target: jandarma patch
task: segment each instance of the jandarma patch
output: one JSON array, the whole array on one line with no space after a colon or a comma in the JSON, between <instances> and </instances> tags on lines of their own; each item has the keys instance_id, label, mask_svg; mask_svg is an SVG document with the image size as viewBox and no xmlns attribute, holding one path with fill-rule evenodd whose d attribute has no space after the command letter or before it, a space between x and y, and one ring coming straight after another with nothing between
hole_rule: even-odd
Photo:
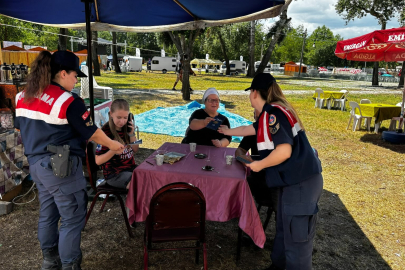
<instances>
[{"instance_id":1,"label":"jandarma patch","mask_svg":"<svg viewBox=\"0 0 405 270\"><path fill-rule=\"evenodd\" d=\"M275 124L276 120L276 116L273 114L272 113L269 117L269 126L271 126Z\"/></svg>"},{"instance_id":2,"label":"jandarma patch","mask_svg":"<svg viewBox=\"0 0 405 270\"><path fill-rule=\"evenodd\" d=\"M271 134L275 134L279 129L279 122L276 126L272 127L270 127L270 130Z\"/></svg>"},{"instance_id":3,"label":"jandarma patch","mask_svg":"<svg viewBox=\"0 0 405 270\"><path fill-rule=\"evenodd\" d=\"M82 115L82 119L85 120L86 120L90 113L91 112L87 111Z\"/></svg>"}]
</instances>

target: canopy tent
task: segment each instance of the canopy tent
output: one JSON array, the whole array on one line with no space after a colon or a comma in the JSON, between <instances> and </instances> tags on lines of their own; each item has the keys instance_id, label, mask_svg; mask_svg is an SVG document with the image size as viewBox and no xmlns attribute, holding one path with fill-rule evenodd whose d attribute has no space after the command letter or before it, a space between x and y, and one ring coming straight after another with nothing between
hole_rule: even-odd
<instances>
[{"instance_id":1,"label":"canopy tent","mask_svg":"<svg viewBox=\"0 0 405 270\"><path fill-rule=\"evenodd\" d=\"M46 51L48 50L41 47L35 47L30 49L27 51L35 52Z\"/></svg>"},{"instance_id":2,"label":"canopy tent","mask_svg":"<svg viewBox=\"0 0 405 270\"><path fill-rule=\"evenodd\" d=\"M96 0L91 3L91 14L92 30L97 31L149 32L156 32L180 30L190 30L226 24L274 17L279 15L285 0L252 0L248 1L242 0L177 0L173 1L157 0L118 0L114 1L106 0ZM52 1L46 0L22 0L16 1L0 0L0 14L27 21L63 28L85 28L86 22L84 14L85 6L80 0L68 1L56 0Z\"/></svg>"},{"instance_id":3,"label":"canopy tent","mask_svg":"<svg viewBox=\"0 0 405 270\"><path fill-rule=\"evenodd\" d=\"M20 47L13 45L12 46L4 47L3 50L10 51L26 51L26 50Z\"/></svg>"},{"instance_id":4,"label":"canopy tent","mask_svg":"<svg viewBox=\"0 0 405 270\"><path fill-rule=\"evenodd\" d=\"M340 41L336 45L335 55L340 58L349 60L370 62L381 61L391 62L396 61L405 61L405 27L401 28L396 28L385 30L378 30L361 36L346 40Z\"/></svg>"},{"instance_id":5,"label":"canopy tent","mask_svg":"<svg viewBox=\"0 0 405 270\"><path fill-rule=\"evenodd\" d=\"M384 30L378 30L361 36L346 40L340 41L337 44L335 54L339 58L357 61L373 61L371 62L382 61L390 62L399 61L405 61L405 27L400 28L395 28ZM400 124L403 120L405 97L405 86L404 88Z\"/></svg>"},{"instance_id":6,"label":"canopy tent","mask_svg":"<svg viewBox=\"0 0 405 270\"><path fill-rule=\"evenodd\" d=\"M197 58L190 61L190 64L201 65L220 65L224 64L219 60L209 59L197 59Z\"/></svg>"},{"instance_id":7,"label":"canopy tent","mask_svg":"<svg viewBox=\"0 0 405 270\"><path fill-rule=\"evenodd\" d=\"M91 31L100 31L151 32L157 32L181 30L190 30L227 24L276 17L290 4L292 0L252 0L248 1L242 0L176 0L172 1L158 0L118 0L114 1L104 0L78 0L72 1L52 0L39 0L35 1L27 0L12 1L8 0L0 0L0 14L27 21L62 28L86 28L87 44L91 44ZM91 71L89 77L89 88L91 116L94 120L93 80ZM88 46L88 59L91 59L91 46ZM92 70L92 61L87 61L89 70Z\"/></svg>"}]
</instances>

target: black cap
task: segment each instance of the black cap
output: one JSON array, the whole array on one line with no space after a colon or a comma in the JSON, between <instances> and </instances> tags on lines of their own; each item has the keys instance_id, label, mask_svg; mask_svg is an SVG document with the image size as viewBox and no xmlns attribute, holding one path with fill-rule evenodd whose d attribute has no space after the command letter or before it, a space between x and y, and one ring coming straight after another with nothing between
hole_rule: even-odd
<instances>
[{"instance_id":1,"label":"black cap","mask_svg":"<svg viewBox=\"0 0 405 270\"><path fill-rule=\"evenodd\" d=\"M79 67L79 58L73 53L69 51L56 51L56 52L52 54L51 63L52 66L55 66L64 69L76 71L78 75L78 77L87 77L87 75L82 72Z\"/></svg>"},{"instance_id":2,"label":"black cap","mask_svg":"<svg viewBox=\"0 0 405 270\"><path fill-rule=\"evenodd\" d=\"M274 77L271 74L267 73L260 73L256 75L252 81L251 85L249 88L245 89L245 91L253 89L258 90L268 90L268 89L272 84L272 83L276 81Z\"/></svg>"}]
</instances>

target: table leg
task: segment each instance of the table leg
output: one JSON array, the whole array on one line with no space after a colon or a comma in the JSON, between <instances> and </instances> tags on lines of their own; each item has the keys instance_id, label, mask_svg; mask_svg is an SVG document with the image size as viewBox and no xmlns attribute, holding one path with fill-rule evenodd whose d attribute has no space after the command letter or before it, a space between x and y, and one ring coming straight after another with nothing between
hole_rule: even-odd
<instances>
[{"instance_id":1,"label":"table leg","mask_svg":"<svg viewBox=\"0 0 405 270\"><path fill-rule=\"evenodd\" d=\"M374 132L377 133L378 133L379 127L380 129L381 122L375 122L375 128Z\"/></svg>"}]
</instances>

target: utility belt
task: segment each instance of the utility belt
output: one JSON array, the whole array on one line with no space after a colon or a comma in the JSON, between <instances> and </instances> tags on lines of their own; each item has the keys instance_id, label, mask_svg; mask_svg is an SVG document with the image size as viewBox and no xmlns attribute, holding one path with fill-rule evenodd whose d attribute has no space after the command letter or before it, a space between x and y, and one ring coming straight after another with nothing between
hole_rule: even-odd
<instances>
[{"instance_id":1,"label":"utility belt","mask_svg":"<svg viewBox=\"0 0 405 270\"><path fill-rule=\"evenodd\" d=\"M52 169L54 175L60 178L64 178L69 176L71 174L73 162L72 163L72 159L70 156L70 147L69 145L57 146L51 144L47 145L47 151L48 151L55 154L50 157L50 162Z\"/></svg>"}]
</instances>

